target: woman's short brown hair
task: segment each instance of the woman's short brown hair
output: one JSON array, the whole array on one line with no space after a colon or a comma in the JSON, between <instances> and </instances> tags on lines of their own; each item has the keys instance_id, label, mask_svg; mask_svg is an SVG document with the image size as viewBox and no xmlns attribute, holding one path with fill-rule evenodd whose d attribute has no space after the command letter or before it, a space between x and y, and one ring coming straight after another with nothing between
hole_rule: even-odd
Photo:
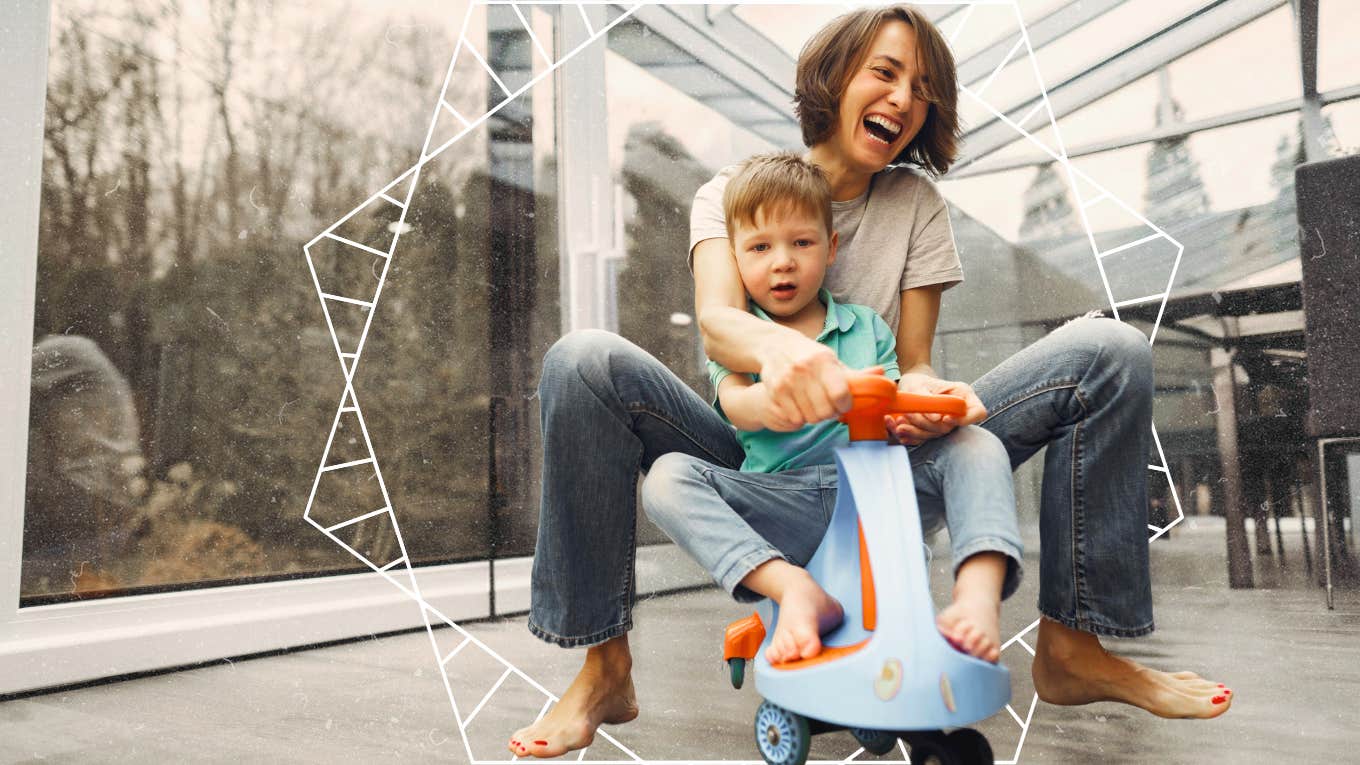
<instances>
[{"instance_id":1,"label":"woman's short brown hair","mask_svg":"<svg viewBox=\"0 0 1360 765\"><path fill-rule=\"evenodd\" d=\"M934 176L942 175L956 158L960 133L957 106L957 75L953 56L941 33L922 12L910 5L895 5L854 10L834 19L805 44L799 56L796 72L795 111L800 121L803 141L809 148L828 140L835 131L841 98L853 75L867 57L871 43L884 23L895 20L903 21L915 30L922 69L923 97L931 104L923 126L893 162L915 164Z\"/></svg>"},{"instance_id":2,"label":"woman's short brown hair","mask_svg":"<svg viewBox=\"0 0 1360 765\"><path fill-rule=\"evenodd\" d=\"M729 240L735 244L735 231L740 226L754 224L760 215L771 217L802 213L821 222L828 237L834 231L832 216L832 190L824 172L793 153L772 153L755 156L743 163L724 188L723 205Z\"/></svg>"}]
</instances>

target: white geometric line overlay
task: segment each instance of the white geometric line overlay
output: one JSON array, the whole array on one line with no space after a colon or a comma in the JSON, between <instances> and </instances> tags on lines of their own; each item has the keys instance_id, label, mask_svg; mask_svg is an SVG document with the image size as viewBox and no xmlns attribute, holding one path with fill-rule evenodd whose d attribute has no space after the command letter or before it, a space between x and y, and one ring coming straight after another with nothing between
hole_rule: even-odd
<instances>
[{"instance_id":1,"label":"white geometric line overlay","mask_svg":"<svg viewBox=\"0 0 1360 765\"><path fill-rule=\"evenodd\" d=\"M423 598L352 382L400 237L423 167L584 49L603 40L612 28L632 16L641 4L630 5L600 29L593 29L584 6L608 2L558 3L563 13L579 12L590 37L554 61L517 5L507 0L474 0L469 6L418 161L311 240L303 249L341 368L345 384L303 516L312 526L417 602L468 759L475 765L515 762L519 759L481 759L474 755L466 730L508 680L516 679L544 698L537 715L540 719L559 698L456 623ZM1114 318L1122 306L1161 301L1148 343L1153 344L1183 250L1181 244L1071 164L1067 157L1019 8L1013 0L916 0L918 5L968 5L941 26L953 48L966 36L969 20L976 6L1007 6L1013 11L1020 34L1007 56L978 89L960 85L961 92L1065 167ZM535 50L548 66L512 92L466 37L474 10L491 5L510 5L532 41ZM1102 260L1162 239L1177 250L1162 293L1117 301ZM1040 102L1014 121L986 101L980 93L1023 49L1035 79ZM465 63L470 57L507 97L474 120L456 111L446 98L456 65ZM499 677L488 691L468 705L471 711L463 716L449 672L470 646L478 657L501 666ZM1100 250L1085 211L1100 203L1112 203L1143 223L1151 233L1130 242ZM348 220L377 201L401 211L385 250L335 234ZM364 272L379 272L376 286L327 283L331 291L323 289L316 262L351 258L376 258ZM1168 482L1178 515L1164 527L1149 526L1151 542L1185 518L1155 427L1152 434L1161 464L1147 467ZM1023 716L1009 703L1005 709L1021 730L1012 759L997 762L1001 765L1017 764L1038 701L1034 694ZM686 762L643 759L606 731L597 733L628 759L585 759L586 749L575 760L583 763ZM362 508L344 504L359 494L345 489L360 482L377 488L381 496ZM441 117L458 123L462 129L433 149L429 146ZM351 320L356 309L362 313L360 331L338 333L335 318L344 306ZM1024 638L1039 625L1037 619L1004 643L1002 651L1017 645L1033 656L1034 650ZM359 454L353 446L332 458L341 430L350 444L363 441ZM1040 111L1046 115L1048 124L1031 133L1024 127ZM1058 146L1051 148L1035 135L1048 126ZM842 760L811 761L819 764L853 762L865 751L861 748ZM712 762L761 764L761 760L716 760ZM899 741L903 760L910 759ZM325 239L330 249L317 247ZM449 629L435 631L436 623Z\"/></svg>"}]
</instances>

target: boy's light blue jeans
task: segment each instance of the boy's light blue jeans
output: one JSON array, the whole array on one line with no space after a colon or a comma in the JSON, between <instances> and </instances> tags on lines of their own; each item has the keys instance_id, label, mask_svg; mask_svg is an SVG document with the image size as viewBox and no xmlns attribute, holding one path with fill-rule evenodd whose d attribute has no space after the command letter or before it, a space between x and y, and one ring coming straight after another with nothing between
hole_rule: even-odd
<instances>
[{"instance_id":1,"label":"boy's light blue jeans","mask_svg":"<svg viewBox=\"0 0 1360 765\"><path fill-rule=\"evenodd\" d=\"M805 567L829 526L837 495L838 471L834 465L813 466L776 473L750 473L714 464L682 452L673 452L657 458L642 483L642 507L650 519L740 601L751 602L761 597L738 583L758 565L777 557ZM948 523L954 571L972 554L990 551L1000 552L1010 559L1001 597L1009 597L1020 583L1021 547L1008 455L998 438L979 426L968 426L909 450L922 525L927 534Z\"/></svg>"},{"instance_id":2,"label":"boy's light blue jeans","mask_svg":"<svg viewBox=\"0 0 1360 765\"><path fill-rule=\"evenodd\" d=\"M998 438L1014 468L1047 445L1040 512L1040 612L1065 626L1100 635L1135 637L1153 631L1148 551L1146 478L1153 390L1151 348L1140 331L1111 319L1081 319L1065 326L1011 357L972 385L990 413L981 426ZM541 512L533 570L529 629L540 638L567 647L596 645L631 629L638 477L665 455L677 452L735 472L744 456L732 430L710 406L652 356L614 334L588 329L563 336L546 355L539 390L544 448ZM820 540L814 537L805 553L775 530L767 541L794 562L804 562ZM818 467L818 497L827 519L833 505L819 496L836 471ZM674 456L661 464L682 462Z\"/></svg>"}]
</instances>

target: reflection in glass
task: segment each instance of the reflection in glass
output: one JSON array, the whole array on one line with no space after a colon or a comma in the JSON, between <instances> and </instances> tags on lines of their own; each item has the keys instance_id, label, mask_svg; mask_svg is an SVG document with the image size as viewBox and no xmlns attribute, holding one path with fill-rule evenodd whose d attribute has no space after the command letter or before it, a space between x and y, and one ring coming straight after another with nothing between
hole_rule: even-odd
<instances>
[{"instance_id":1,"label":"reflection in glass","mask_svg":"<svg viewBox=\"0 0 1360 765\"><path fill-rule=\"evenodd\" d=\"M303 244L415 162L461 21L434 5L396 10L339 3L303 8L252 0L223 6L122 0L116 14L100 3L72 0L53 8L38 265L33 399L21 595L27 605L70 595L360 570L360 563L305 522L303 515L344 380L302 251ZM531 550L537 479L531 368L559 333L554 155L550 130L536 129L535 114L552 113L551 78L505 110L425 168L404 223L397 207L381 201L356 212L336 233L383 251L401 234L353 384L409 551L419 564ZM475 14L469 38L507 77L540 69L522 25L494 14ZM319 281L372 290L382 272L380 258L328 250L322 241L312 251ZM356 348L368 318L368 308L327 303L338 341ZM448 100L481 114L495 99L486 76L453 82ZM359 419L346 415L337 427L335 450L367 455ZM392 555L391 531L350 540L379 557ZM347 501L383 501L372 480L348 489ZM537 9L529 15L552 39L549 16Z\"/></svg>"}]
</instances>

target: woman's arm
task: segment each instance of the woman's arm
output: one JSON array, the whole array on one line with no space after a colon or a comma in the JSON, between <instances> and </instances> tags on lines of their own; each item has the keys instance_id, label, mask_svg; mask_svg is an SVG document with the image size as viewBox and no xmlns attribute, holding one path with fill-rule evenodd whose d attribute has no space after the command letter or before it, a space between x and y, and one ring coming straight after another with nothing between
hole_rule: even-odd
<instances>
[{"instance_id":1,"label":"woman's arm","mask_svg":"<svg viewBox=\"0 0 1360 765\"><path fill-rule=\"evenodd\" d=\"M986 418L987 411L970 386L964 382L947 381L937 378L931 364L931 352L938 319L942 285L932 285L905 290L901 294L901 310L897 335L897 352L902 375L898 388L906 392L947 394L961 396L967 401L968 409L962 419L949 416L917 414L893 418L892 430L900 442L912 445L947 434L957 427L980 422Z\"/></svg>"},{"instance_id":2,"label":"woman's arm","mask_svg":"<svg viewBox=\"0 0 1360 765\"><path fill-rule=\"evenodd\" d=\"M831 418L849 409L851 402L845 368L831 350L796 331L758 318L745 310L746 294L727 238L711 238L696 244L693 254L696 312L706 355L734 372L759 373L774 411L781 420L794 427Z\"/></svg>"}]
</instances>

